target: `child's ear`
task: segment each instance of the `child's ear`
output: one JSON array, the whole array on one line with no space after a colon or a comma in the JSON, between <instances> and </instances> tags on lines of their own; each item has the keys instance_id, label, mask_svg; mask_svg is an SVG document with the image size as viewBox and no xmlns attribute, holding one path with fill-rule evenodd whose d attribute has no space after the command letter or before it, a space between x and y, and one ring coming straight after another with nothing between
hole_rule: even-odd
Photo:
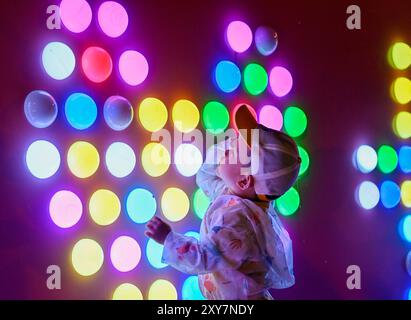
<instances>
[{"instance_id":1,"label":"child's ear","mask_svg":"<svg viewBox=\"0 0 411 320\"><path fill-rule=\"evenodd\" d=\"M246 190L251 187L253 186L253 179L252 175L247 175L245 176L241 176L237 183L236 183L238 187L242 190Z\"/></svg>"}]
</instances>

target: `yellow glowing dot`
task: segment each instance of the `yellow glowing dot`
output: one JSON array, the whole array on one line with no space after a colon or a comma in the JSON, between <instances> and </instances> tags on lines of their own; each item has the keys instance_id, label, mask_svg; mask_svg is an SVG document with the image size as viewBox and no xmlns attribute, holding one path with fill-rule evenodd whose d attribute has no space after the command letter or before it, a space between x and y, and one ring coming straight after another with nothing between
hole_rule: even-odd
<instances>
[{"instance_id":1,"label":"yellow glowing dot","mask_svg":"<svg viewBox=\"0 0 411 320\"><path fill-rule=\"evenodd\" d=\"M401 188L401 199L404 206L408 208L411 208L411 180L410 180L402 183Z\"/></svg>"},{"instance_id":2,"label":"yellow glowing dot","mask_svg":"<svg viewBox=\"0 0 411 320\"><path fill-rule=\"evenodd\" d=\"M408 78L402 77L400 77L395 80L394 81L391 88L392 96L392 97L397 103L402 104L406 104L410 102L411 100L411 82Z\"/></svg>"},{"instance_id":3,"label":"yellow glowing dot","mask_svg":"<svg viewBox=\"0 0 411 320\"><path fill-rule=\"evenodd\" d=\"M200 117L198 109L196 105L192 102L188 100L178 100L174 105L172 111L172 119L174 123L175 128L181 132L187 133L193 130L197 127Z\"/></svg>"},{"instance_id":4,"label":"yellow glowing dot","mask_svg":"<svg viewBox=\"0 0 411 320\"><path fill-rule=\"evenodd\" d=\"M74 245L71 256L72 262L74 268L80 275L85 276L89 276L95 274L101 267L103 263L104 259L104 255L103 251L101 247L95 240L89 239L81 239Z\"/></svg>"},{"instance_id":5,"label":"yellow glowing dot","mask_svg":"<svg viewBox=\"0 0 411 320\"><path fill-rule=\"evenodd\" d=\"M408 68L411 64L411 49L409 45L405 43L401 42L397 42L390 48L388 57L390 63L393 68L400 70L404 70Z\"/></svg>"},{"instance_id":6,"label":"yellow glowing dot","mask_svg":"<svg viewBox=\"0 0 411 320\"><path fill-rule=\"evenodd\" d=\"M113 300L143 300L143 296L139 288L132 284L128 283L123 283L116 288L113 294Z\"/></svg>"},{"instance_id":7,"label":"yellow glowing dot","mask_svg":"<svg viewBox=\"0 0 411 320\"><path fill-rule=\"evenodd\" d=\"M182 189L172 187L165 190L162 197L161 201L161 205L162 211L165 217L170 221L174 222L182 220L187 214L189 210L189 199L186 193Z\"/></svg>"},{"instance_id":8,"label":"yellow glowing dot","mask_svg":"<svg viewBox=\"0 0 411 320\"><path fill-rule=\"evenodd\" d=\"M170 165L171 159L170 154L166 148L160 143L151 142L147 144L144 148L142 152L141 160L143 168L147 174L153 177L158 177L164 174L168 169Z\"/></svg>"},{"instance_id":9,"label":"yellow glowing dot","mask_svg":"<svg viewBox=\"0 0 411 320\"><path fill-rule=\"evenodd\" d=\"M161 100L154 98L145 98L141 103L139 107L139 118L142 125L145 129L151 132L155 132L163 128L167 121L168 115L167 109L165 105Z\"/></svg>"},{"instance_id":10,"label":"yellow glowing dot","mask_svg":"<svg viewBox=\"0 0 411 320\"><path fill-rule=\"evenodd\" d=\"M76 177L81 178L87 178L94 174L97 170L99 166L100 160L98 152L96 148L91 144L87 142L83 141L77 141L71 145L68 151L67 160L69 169Z\"/></svg>"},{"instance_id":11,"label":"yellow glowing dot","mask_svg":"<svg viewBox=\"0 0 411 320\"><path fill-rule=\"evenodd\" d=\"M401 111L403 112L400 112L394 117L393 122L393 129L396 135L401 138L403 139L407 139L411 137L411 113L405 111Z\"/></svg>"},{"instance_id":12,"label":"yellow glowing dot","mask_svg":"<svg viewBox=\"0 0 411 320\"><path fill-rule=\"evenodd\" d=\"M151 300L177 300L177 293L176 289L172 283L170 281L162 279L157 279L159 280L154 281L150 287L149 290L148 295L148 299Z\"/></svg>"},{"instance_id":13,"label":"yellow glowing dot","mask_svg":"<svg viewBox=\"0 0 411 320\"><path fill-rule=\"evenodd\" d=\"M90 199L89 204L89 211L93 221L99 225L105 226L111 224L116 221L120 214L121 208L120 201L116 194L111 191L104 189L100 189L93 193Z\"/></svg>"}]
</instances>

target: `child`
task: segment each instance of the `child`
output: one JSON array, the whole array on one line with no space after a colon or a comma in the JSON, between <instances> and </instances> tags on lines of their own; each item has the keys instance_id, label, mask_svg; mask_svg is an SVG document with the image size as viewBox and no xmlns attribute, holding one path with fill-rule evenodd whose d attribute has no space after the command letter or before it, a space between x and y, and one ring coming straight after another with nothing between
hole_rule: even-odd
<instances>
[{"instance_id":1,"label":"child","mask_svg":"<svg viewBox=\"0 0 411 320\"><path fill-rule=\"evenodd\" d=\"M208 152L205 161L196 178L198 185L212 201L202 221L199 240L172 231L170 226L157 217L147 223L145 235L164 245L162 261L182 272L199 275L199 284L204 297L215 300L272 299L268 288L287 288L294 284L292 248L289 236L269 202L285 193L294 183L297 178L301 161L295 142L285 134L259 125L245 105L239 108L235 115L235 121L239 129L258 129L258 137L248 135L240 136L236 139L229 139L230 149L225 148L220 144L214 147L224 151L221 161L215 164L207 158L216 154ZM251 174L244 174L244 167L238 160L234 163L226 163L233 159L241 143L246 143L251 153L251 168L258 168Z\"/></svg>"}]
</instances>

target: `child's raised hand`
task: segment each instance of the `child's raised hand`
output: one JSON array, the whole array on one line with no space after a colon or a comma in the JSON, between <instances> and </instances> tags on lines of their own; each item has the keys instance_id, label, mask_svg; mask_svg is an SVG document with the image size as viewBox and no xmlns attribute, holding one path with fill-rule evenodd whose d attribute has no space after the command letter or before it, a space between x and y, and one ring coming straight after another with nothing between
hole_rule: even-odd
<instances>
[{"instance_id":1,"label":"child's raised hand","mask_svg":"<svg viewBox=\"0 0 411 320\"><path fill-rule=\"evenodd\" d=\"M151 238L157 242L161 244L164 244L164 242L167 236L171 231L171 227L166 223L159 218L158 217L154 217L146 224L146 228L145 235Z\"/></svg>"}]
</instances>

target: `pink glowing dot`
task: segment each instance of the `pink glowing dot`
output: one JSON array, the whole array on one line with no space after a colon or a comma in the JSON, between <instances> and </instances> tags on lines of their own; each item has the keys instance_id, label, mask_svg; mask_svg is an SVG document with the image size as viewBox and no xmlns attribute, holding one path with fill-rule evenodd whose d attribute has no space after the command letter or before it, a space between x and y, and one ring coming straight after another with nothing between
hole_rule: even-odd
<instances>
[{"instance_id":1,"label":"pink glowing dot","mask_svg":"<svg viewBox=\"0 0 411 320\"><path fill-rule=\"evenodd\" d=\"M87 29L91 22L92 18L92 11L87 1L83 0L62 0L60 7L60 16L61 20L66 28L72 32L77 33L82 32Z\"/></svg>"},{"instance_id":2,"label":"pink glowing dot","mask_svg":"<svg viewBox=\"0 0 411 320\"><path fill-rule=\"evenodd\" d=\"M136 240L128 236L119 236L113 243L111 247L110 254L111 260L114 267L118 270L122 272L127 272L133 270L138 264L140 260L141 256L141 250L139 245Z\"/></svg>"},{"instance_id":3,"label":"pink glowing dot","mask_svg":"<svg viewBox=\"0 0 411 320\"><path fill-rule=\"evenodd\" d=\"M274 106L270 105L266 105L261 108L261 109L259 113L259 123L269 128L276 130L281 130L281 129L283 125L283 118L282 114L280 110Z\"/></svg>"},{"instance_id":4,"label":"pink glowing dot","mask_svg":"<svg viewBox=\"0 0 411 320\"><path fill-rule=\"evenodd\" d=\"M252 32L249 26L245 23L241 21L232 21L229 25L226 31L226 40L231 48L236 52L239 53L245 52L252 44L253 36Z\"/></svg>"},{"instance_id":5,"label":"pink glowing dot","mask_svg":"<svg viewBox=\"0 0 411 320\"><path fill-rule=\"evenodd\" d=\"M132 50L128 50L123 53L120 57L119 64L119 71L124 81L128 84L134 86L141 84L146 78L148 74L149 68L148 63L145 57L141 53Z\"/></svg>"},{"instance_id":6,"label":"pink glowing dot","mask_svg":"<svg viewBox=\"0 0 411 320\"><path fill-rule=\"evenodd\" d=\"M291 74L286 68L282 67L274 67L271 71L269 77L269 81L272 92L278 97L282 97L286 95L291 91L293 84L293 80Z\"/></svg>"},{"instance_id":7,"label":"pink glowing dot","mask_svg":"<svg viewBox=\"0 0 411 320\"><path fill-rule=\"evenodd\" d=\"M62 228L68 228L73 226L80 220L82 213L83 208L81 201L77 195L70 191L62 190L54 194L50 202L49 209L50 215L53 222L58 226Z\"/></svg>"},{"instance_id":8,"label":"pink glowing dot","mask_svg":"<svg viewBox=\"0 0 411 320\"><path fill-rule=\"evenodd\" d=\"M116 2L112 1L107 1L102 3L98 10L98 21L101 28L104 33L108 36L114 38L118 37L123 34L126 30L128 25L128 16L127 12L123 6Z\"/></svg>"}]
</instances>

